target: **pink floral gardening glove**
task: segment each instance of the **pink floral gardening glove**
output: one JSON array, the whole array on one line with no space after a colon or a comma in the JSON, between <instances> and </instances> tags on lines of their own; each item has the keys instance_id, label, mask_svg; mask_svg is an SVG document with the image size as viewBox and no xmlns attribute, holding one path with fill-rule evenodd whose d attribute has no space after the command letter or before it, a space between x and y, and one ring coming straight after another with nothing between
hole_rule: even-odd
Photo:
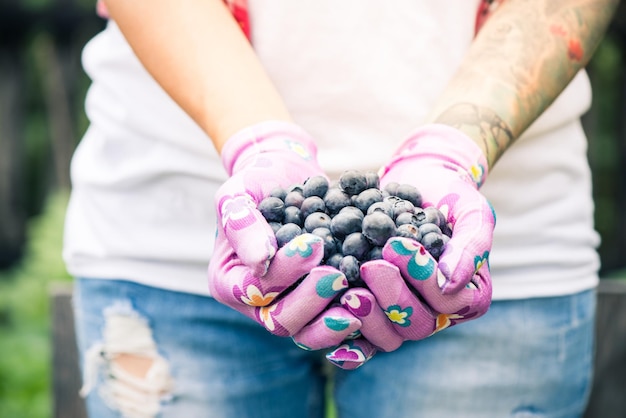
<instances>
[{"instance_id":1,"label":"pink floral gardening glove","mask_svg":"<svg viewBox=\"0 0 626 418\"><path fill-rule=\"evenodd\" d=\"M412 184L422 193L422 207L435 206L447 217L443 222L454 231L437 262L419 242L408 238L394 237L388 240L383 249L383 259L367 262L361 266L360 274L369 289L361 288L350 289L342 297L342 305L362 321L360 331L365 339L382 351L395 351L404 341L423 339L450 326L479 317L487 311L491 303L492 287L488 262L495 222L495 212L479 190L487 174L487 162L481 150L470 138L454 128L444 125L433 124L425 126L413 133L395 153L390 163L382 169L381 188L391 183Z\"/></svg>"},{"instance_id":2,"label":"pink floral gardening glove","mask_svg":"<svg viewBox=\"0 0 626 418\"><path fill-rule=\"evenodd\" d=\"M229 139L222 150L222 161L230 177L220 188L216 195L218 221L215 248L209 267L209 289L215 299L255 320L275 335L293 337L302 348L319 349L335 346L360 327L360 321L340 306L324 311L336 295L348 286L345 276L331 267L319 265L324 253L322 239L311 234L297 236L278 251L275 236L269 224L255 206L277 186L285 188L295 184L302 184L306 178L324 174L316 159L316 147L311 137L298 126L286 122L268 121L242 130Z\"/></svg>"}]
</instances>

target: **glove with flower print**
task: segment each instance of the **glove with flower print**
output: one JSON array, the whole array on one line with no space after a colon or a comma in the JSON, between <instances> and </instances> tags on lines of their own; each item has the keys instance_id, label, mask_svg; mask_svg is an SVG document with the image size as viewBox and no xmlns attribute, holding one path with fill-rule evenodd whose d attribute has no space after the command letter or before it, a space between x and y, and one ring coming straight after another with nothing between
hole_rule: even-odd
<instances>
[{"instance_id":1,"label":"glove with flower print","mask_svg":"<svg viewBox=\"0 0 626 418\"><path fill-rule=\"evenodd\" d=\"M381 189L390 183L413 184L422 194L422 207L435 206L445 215L447 226L454 232L437 262L420 243L409 238L397 237L389 239L383 249L383 259L364 263L360 269L361 277L369 288L350 288L342 297L342 305L362 321L360 332L369 342L382 351L395 351L404 341L423 339L450 326L480 317L490 307L492 290L488 260L495 224L495 212L479 190L487 174L487 162L482 152L472 139L454 128L444 125L435 124L425 126L413 133L394 154L390 163L382 168Z\"/></svg>"},{"instance_id":2,"label":"glove with flower print","mask_svg":"<svg viewBox=\"0 0 626 418\"><path fill-rule=\"evenodd\" d=\"M208 271L209 290L215 299L255 320L276 336L293 336L303 348L320 349L335 346L360 327L360 321L342 307L325 310L337 294L348 286L345 276L335 269L319 265L323 255L322 239L311 234L300 235L277 251L276 239L270 225L256 208L257 204L275 188L301 184L306 178L324 174L316 159L316 147L310 136L298 126L287 122L267 121L242 130L227 141L222 150L222 161L230 177L220 188L216 195L218 221L215 247Z\"/></svg>"}]
</instances>

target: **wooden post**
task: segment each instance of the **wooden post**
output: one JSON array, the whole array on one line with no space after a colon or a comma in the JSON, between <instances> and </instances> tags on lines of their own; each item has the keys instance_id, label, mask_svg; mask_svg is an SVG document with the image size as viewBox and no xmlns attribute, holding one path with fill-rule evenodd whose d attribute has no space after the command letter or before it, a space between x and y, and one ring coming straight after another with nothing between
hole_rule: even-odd
<instances>
[{"instance_id":1,"label":"wooden post","mask_svg":"<svg viewBox=\"0 0 626 418\"><path fill-rule=\"evenodd\" d=\"M583 418L622 418L626 416L626 398L624 394L626 390L626 280L612 279L602 279L598 291L598 306L596 324L596 343L594 383L586 413Z\"/></svg>"},{"instance_id":2,"label":"wooden post","mask_svg":"<svg viewBox=\"0 0 626 418\"><path fill-rule=\"evenodd\" d=\"M18 50L12 46L0 44L0 269L11 265L20 258L25 240L25 226L26 218L24 208L23 166L24 142L23 132L24 122L23 99L24 84L23 69Z\"/></svg>"},{"instance_id":3,"label":"wooden post","mask_svg":"<svg viewBox=\"0 0 626 418\"><path fill-rule=\"evenodd\" d=\"M71 300L72 291L70 285L54 285L51 291L52 325L52 368L53 418L87 418L84 401L79 395L79 390L81 386L81 379L79 367L79 358L75 335L75 330Z\"/></svg>"}]
</instances>

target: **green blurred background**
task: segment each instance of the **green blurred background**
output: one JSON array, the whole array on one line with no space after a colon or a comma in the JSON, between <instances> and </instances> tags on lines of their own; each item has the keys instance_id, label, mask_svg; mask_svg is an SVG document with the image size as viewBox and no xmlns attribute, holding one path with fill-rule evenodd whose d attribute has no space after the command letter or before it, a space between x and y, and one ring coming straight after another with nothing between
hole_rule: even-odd
<instances>
[{"instance_id":1,"label":"green blurred background","mask_svg":"<svg viewBox=\"0 0 626 418\"><path fill-rule=\"evenodd\" d=\"M104 22L93 14L94 0L0 0L0 417L44 418L52 415L51 384L50 287L53 283L71 281L61 260L62 224L69 188L68 166L72 151L87 126L82 104L88 81L80 66L80 50L87 40L103 27ZM590 138L589 159L595 177L594 186L597 228L603 238L600 250L603 266L601 272L603 279L621 278L626 267L624 252L626 237L626 223L622 215L626 206L626 169L626 73L624 69L626 45L626 8L621 6L618 15L588 68L594 90L593 107L584 118L585 128Z\"/></svg>"}]
</instances>

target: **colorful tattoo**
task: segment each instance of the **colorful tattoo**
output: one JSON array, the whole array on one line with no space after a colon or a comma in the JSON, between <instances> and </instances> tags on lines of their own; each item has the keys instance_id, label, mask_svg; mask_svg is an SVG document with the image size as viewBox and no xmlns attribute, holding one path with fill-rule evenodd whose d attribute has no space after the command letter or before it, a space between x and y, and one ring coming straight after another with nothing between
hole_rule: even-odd
<instances>
[{"instance_id":1,"label":"colorful tattoo","mask_svg":"<svg viewBox=\"0 0 626 418\"><path fill-rule=\"evenodd\" d=\"M439 115L435 122L445 124L456 128L475 139L480 139L484 150L491 151L504 148L514 140L513 133L507 124L494 112L490 109L486 108L470 103L460 103L452 106ZM495 160L497 155L487 155L488 162Z\"/></svg>"},{"instance_id":2,"label":"colorful tattoo","mask_svg":"<svg viewBox=\"0 0 626 418\"><path fill-rule=\"evenodd\" d=\"M508 0L502 2L481 28L465 59L435 108L430 120L457 127L472 137L483 149L491 167L502 154L554 100L589 59L602 38L618 4L619 0Z\"/></svg>"}]
</instances>

